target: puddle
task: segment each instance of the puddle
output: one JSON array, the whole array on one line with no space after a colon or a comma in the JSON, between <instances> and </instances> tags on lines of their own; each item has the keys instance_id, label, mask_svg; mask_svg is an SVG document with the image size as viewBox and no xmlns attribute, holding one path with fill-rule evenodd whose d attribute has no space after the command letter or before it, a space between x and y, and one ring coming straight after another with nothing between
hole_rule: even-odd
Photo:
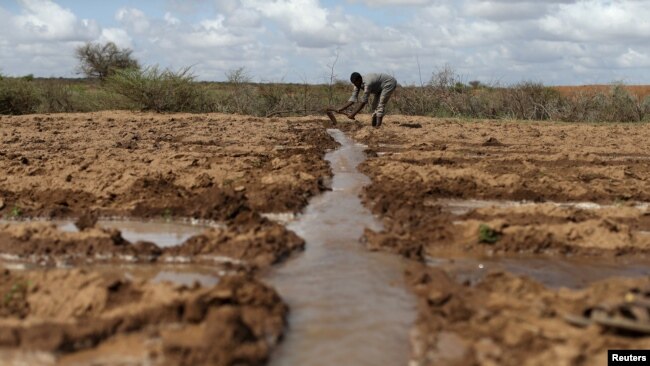
<instances>
[{"instance_id":1,"label":"puddle","mask_svg":"<svg viewBox=\"0 0 650 366\"><path fill-rule=\"evenodd\" d=\"M141 264L137 265L115 265L107 266L103 265L90 267L87 269L107 274L125 275L129 279L142 279L155 284L157 283L168 282L176 285L193 286L196 282L203 287L210 287L215 285L219 282L219 278L227 274L226 270L218 266L190 265L180 265L160 264L144 265Z\"/></svg>"},{"instance_id":2,"label":"puddle","mask_svg":"<svg viewBox=\"0 0 650 366\"><path fill-rule=\"evenodd\" d=\"M471 199L467 200L455 199L436 199L438 200L427 201L426 204L437 204L442 206L455 215L462 215L478 208L497 207L501 208L508 207L540 205L540 203L524 201L489 200L477 200ZM542 202L562 207L571 207L584 210L594 210L619 206L615 205L603 205L591 202ZM642 210L646 210L650 208L650 204L645 202L637 202L632 207Z\"/></svg>"},{"instance_id":3,"label":"puddle","mask_svg":"<svg viewBox=\"0 0 650 366\"><path fill-rule=\"evenodd\" d=\"M146 241L154 243L163 248L176 246L181 244L191 237L199 234L209 228L219 226L214 223L208 223L194 224L190 222L164 221L147 221L102 219L97 222L97 226L105 228L113 228L120 231L123 238L133 243L140 241ZM51 221L45 220L34 219L26 221L12 221L0 220L0 223L43 222L51 222L57 225L60 230L66 232L78 232L78 230L72 221Z\"/></svg>"},{"instance_id":4,"label":"puddle","mask_svg":"<svg viewBox=\"0 0 650 366\"><path fill-rule=\"evenodd\" d=\"M183 223L179 223L172 221L144 221L122 220L101 220L96 224L100 227L118 229L121 233L123 238L133 243L140 241L147 241L152 242L162 248L176 246L181 244L188 239L205 231L209 227ZM71 223L61 226L62 230L66 230L77 231L76 227Z\"/></svg>"},{"instance_id":5,"label":"puddle","mask_svg":"<svg viewBox=\"0 0 650 366\"><path fill-rule=\"evenodd\" d=\"M598 281L613 277L641 277L650 276L650 262L595 259L596 258L579 260L575 259L545 258L502 258L474 259L470 258L452 259L428 258L427 264L443 269L460 282L466 282L475 283L483 278L488 272L496 270L509 272L531 278L551 288L565 287L575 289L581 288Z\"/></svg>"},{"instance_id":6,"label":"puddle","mask_svg":"<svg viewBox=\"0 0 650 366\"><path fill-rule=\"evenodd\" d=\"M331 164L334 175L331 191L313 199L303 214L288 227L306 240L306 252L275 269L266 279L291 307L288 334L272 357L271 365L407 365L410 356L409 330L415 319L415 300L404 284L405 260L396 255L369 252L358 241L365 227L379 229L380 225L372 215L360 202L359 193L370 180L356 170L357 165L364 160L363 146L357 145L338 130L327 130L342 146L325 157Z\"/></svg>"}]
</instances>

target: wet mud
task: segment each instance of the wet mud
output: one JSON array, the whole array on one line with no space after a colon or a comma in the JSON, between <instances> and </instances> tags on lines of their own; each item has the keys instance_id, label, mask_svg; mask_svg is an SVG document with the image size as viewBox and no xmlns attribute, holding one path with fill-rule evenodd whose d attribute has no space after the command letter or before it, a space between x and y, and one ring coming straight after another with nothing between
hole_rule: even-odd
<instances>
[{"instance_id":1,"label":"wet mud","mask_svg":"<svg viewBox=\"0 0 650 366\"><path fill-rule=\"evenodd\" d=\"M240 215L226 225L206 229L175 246L162 246L150 241L131 242L123 238L122 233L117 228L89 227L81 231L74 232L63 230L54 223L40 222L25 223L19 222L0 223L0 254L7 260L26 262L42 265L55 265L59 266L95 263L167 263L171 262L192 263L211 262L220 263L224 261L248 270L268 266L288 258L292 252L304 249L304 240L280 224L254 214L249 213Z\"/></svg>"},{"instance_id":2,"label":"wet mud","mask_svg":"<svg viewBox=\"0 0 650 366\"><path fill-rule=\"evenodd\" d=\"M282 261L303 249L305 241L266 213L296 214L305 208L310 198L328 189L331 171L323 155L337 146L317 118L269 119L227 115L168 115L111 111L86 114L32 115L0 118L0 253L3 278L0 287L0 359L4 365L62 365L264 365L285 331L288 307L275 291L259 280L261 270ZM177 220L211 224L179 234L164 233L178 226ZM151 234L141 227L147 222L159 232ZM125 223L105 221L112 217L124 218Z\"/></svg>"},{"instance_id":3,"label":"wet mud","mask_svg":"<svg viewBox=\"0 0 650 366\"><path fill-rule=\"evenodd\" d=\"M581 315L586 309L612 304L624 303L631 292L647 287L650 283L647 277L640 279L610 279L595 283L584 289L551 289L527 277L504 272L491 272L475 285L454 281L444 270L423 267L408 273L419 299L420 315L415 329L414 358L417 365L606 365L608 349L647 349L650 345L649 337L596 325L576 326L567 321L568 316Z\"/></svg>"},{"instance_id":4,"label":"wet mud","mask_svg":"<svg viewBox=\"0 0 650 366\"><path fill-rule=\"evenodd\" d=\"M251 277L241 276L223 276L216 285L210 287L175 285L168 282L152 283L82 269L27 272L2 270L1 290L5 298L0 307L0 355L10 355L17 360L21 359L19 350L33 360L41 352L41 364L81 365L96 364L207 365L230 365L239 363L255 365L265 364L271 350L282 335L288 310L275 291Z\"/></svg>"},{"instance_id":5,"label":"wet mud","mask_svg":"<svg viewBox=\"0 0 650 366\"><path fill-rule=\"evenodd\" d=\"M650 189L650 155L644 150L650 131L645 124L573 124L534 122L472 121L388 115L380 129L371 128L368 121L338 123L348 136L367 145L366 160L355 170L365 156L331 158L336 176L323 156L338 145L323 127L326 117L270 119L225 115L166 115L124 112L37 115L0 118L0 218L0 252L2 256L0 290L0 359L11 365L87 365L102 359L105 365L372 364L449 365L605 365L607 348L650 348L648 334L626 331L588 318L594 309L630 319L629 303L650 298ZM102 224L105 217L154 220L184 219L218 223L171 243L126 234L128 229ZM67 219L67 227L30 218Z\"/></svg>"},{"instance_id":6,"label":"wet mud","mask_svg":"<svg viewBox=\"0 0 650 366\"><path fill-rule=\"evenodd\" d=\"M413 365L606 365L608 348L648 348L649 336L597 323L580 327L566 319L571 316L583 319L590 309L626 309L630 297L647 287L650 264L648 193L650 157L643 144L649 133L646 124L579 124L449 120L414 117L389 116L380 130L360 124L347 124L347 131L354 138L369 145L368 159L360 168L373 180L363 193L364 203L382 220L383 230L365 230L364 240L368 249L393 252L420 262L407 275L420 302L413 340ZM645 324L642 317L631 316L636 326Z\"/></svg>"},{"instance_id":7,"label":"wet mud","mask_svg":"<svg viewBox=\"0 0 650 366\"><path fill-rule=\"evenodd\" d=\"M648 132L645 124L610 124L606 125L549 123L500 122L495 121L471 122L398 116L384 128L377 130L352 125L350 129L352 135L369 145L371 157L361 166L374 182L364 191L364 202L382 218L387 229L380 233L367 232L369 247L388 249L414 258L429 256L464 253L479 254L528 254L589 255L610 257L648 255L650 219L647 194L650 156L639 143ZM492 200L494 204L469 208L460 215L449 199ZM404 123L420 123L422 127L417 129L405 128ZM580 202L589 204L561 205Z\"/></svg>"}]
</instances>

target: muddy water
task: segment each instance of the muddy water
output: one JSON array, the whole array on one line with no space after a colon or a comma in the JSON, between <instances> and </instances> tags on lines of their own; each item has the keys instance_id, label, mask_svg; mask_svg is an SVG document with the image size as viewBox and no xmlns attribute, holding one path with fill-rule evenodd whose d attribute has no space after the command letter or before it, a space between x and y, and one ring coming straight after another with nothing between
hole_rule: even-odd
<instances>
[{"instance_id":1,"label":"muddy water","mask_svg":"<svg viewBox=\"0 0 650 366\"><path fill-rule=\"evenodd\" d=\"M365 227L379 229L380 225L367 209L362 206L359 195L363 186L369 183L369 179L357 171L356 166L365 159L362 146L355 144L339 130L327 130L342 146L325 157L331 164L334 175L331 191L313 199L303 215L288 226L306 240L306 250L301 256L289 261L272 272L267 279L289 305L291 309L288 334L272 358L271 365L407 365L410 352L408 330L415 319L415 300L404 284L405 261L399 257L382 253L370 253L358 242Z\"/></svg>"},{"instance_id":2,"label":"muddy water","mask_svg":"<svg viewBox=\"0 0 650 366\"><path fill-rule=\"evenodd\" d=\"M179 245L191 237L199 234L207 229L207 226L201 225L193 225L186 223L171 221L146 221L124 220L98 220L97 225L104 228L113 228L119 230L123 238L133 243L140 241L146 241L154 243L160 247L170 247ZM72 222L63 222L58 226L65 231L78 231Z\"/></svg>"},{"instance_id":3,"label":"muddy water","mask_svg":"<svg viewBox=\"0 0 650 366\"><path fill-rule=\"evenodd\" d=\"M191 286L195 283L205 286L212 286L218 283L220 277L228 272L217 264L210 266L195 264L158 263L160 264L141 264L137 265L125 264L97 265L87 268L105 273L122 274L133 278L146 279L154 283L167 281L175 284ZM167 220L163 221L143 221L120 219L104 219L97 222L97 226L105 228L114 228L120 231L123 238L133 243L140 241L146 241L154 243L160 247L170 247L180 245L191 237L201 233L210 227L219 226L214 222L202 222L198 224L182 221ZM43 270L42 266L20 262L0 261L5 268L17 270ZM78 230L72 221L52 221L33 219L27 221L34 222L44 221L54 223L60 230L70 232L77 232ZM0 220L0 223L10 223L15 221Z\"/></svg>"}]
</instances>

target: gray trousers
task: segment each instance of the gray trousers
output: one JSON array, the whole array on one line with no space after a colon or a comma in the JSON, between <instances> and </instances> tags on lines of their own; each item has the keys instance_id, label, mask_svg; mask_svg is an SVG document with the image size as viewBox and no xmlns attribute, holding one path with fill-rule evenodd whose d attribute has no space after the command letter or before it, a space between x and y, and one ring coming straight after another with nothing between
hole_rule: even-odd
<instances>
[{"instance_id":1,"label":"gray trousers","mask_svg":"<svg viewBox=\"0 0 650 366\"><path fill-rule=\"evenodd\" d=\"M388 81L382 85L382 90L380 94L374 94L371 106L373 112L373 116L383 117L385 113L385 106L390 99L392 94L396 88L396 81Z\"/></svg>"}]
</instances>

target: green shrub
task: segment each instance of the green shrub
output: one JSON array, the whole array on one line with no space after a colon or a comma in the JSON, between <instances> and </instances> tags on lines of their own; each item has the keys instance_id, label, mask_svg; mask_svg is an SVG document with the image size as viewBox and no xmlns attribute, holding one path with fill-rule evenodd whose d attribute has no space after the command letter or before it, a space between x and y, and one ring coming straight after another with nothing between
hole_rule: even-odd
<instances>
[{"instance_id":1,"label":"green shrub","mask_svg":"<svg viewBox=\"0 0 650 366\"><path fill-rule=\"evenodd\" d=\"M623 85L614 85L611 90L609 111L609 115L607 120L617 122L627 122L642 121L645 113L644 109L643 102L630 93Z\"/></svg>"},{"instance_id":2,"label":"green shrub","mask_svg":"<svg viewBox=\"0 0 650 366\"><path fill-rule=\"evenodd\" d=\"M545 87L541 83L529 82L523 82L507 89L508 99L508 110L511 118L517 119L534 120L544 120L557 118L559 115L559 111L562 104L562 97L558 91L549 87Z\"/></svg>"},{"instance_id":3,"label":"green shrub","mask_svg":"<svg viewBox=\"0 0 650 366\"><path fill-rule=\"evenodd\" d=\"M39 108L39 112L47 113L68 112L75 112L77 109L74 103L74 97L72 89L67 85L56 83L46 83L41 86L41 103Z\"/></svg>"},{"instance_id":4,"label":"green shrub","mask_svg":"<svg viewBox=\"0 0 650 366\"><path fill-rule=\"evenodd\" d=\"M163 70L156 66L140 69L115 70L115 73L108 78L108 89L125 97L134 102L140 109L161 112L207 112L212 111L214 107L208 98L208 94L205 88L195 82L195 76L190 72L190 68L185 68L178 71L174 71L167 69Z\"/></svg>"},{"instance_id":5,"label":"green shrub","mask_svg":"<svg viewBox=\"0 0 650 366\"><path fill-rule=\"evenodd\" d=\"M0 114L12 114L16 115L23 114L27 114L36 112L40 102L38 90L34 84L30 81L18 78L4 78L0 80Z\"/></svg>"},{"instance_id":6,"label":"green shrub","mask_svg":"<svg viewBox=\"0 0 650 366\"><path fill-rule=\"evenodd\" d=\"M481 243L494 244L500 239L500 235L496 230L492 229L489 225L485 224L481 224L479 227L479 242Z\"/></svg>"}]
</instances>

